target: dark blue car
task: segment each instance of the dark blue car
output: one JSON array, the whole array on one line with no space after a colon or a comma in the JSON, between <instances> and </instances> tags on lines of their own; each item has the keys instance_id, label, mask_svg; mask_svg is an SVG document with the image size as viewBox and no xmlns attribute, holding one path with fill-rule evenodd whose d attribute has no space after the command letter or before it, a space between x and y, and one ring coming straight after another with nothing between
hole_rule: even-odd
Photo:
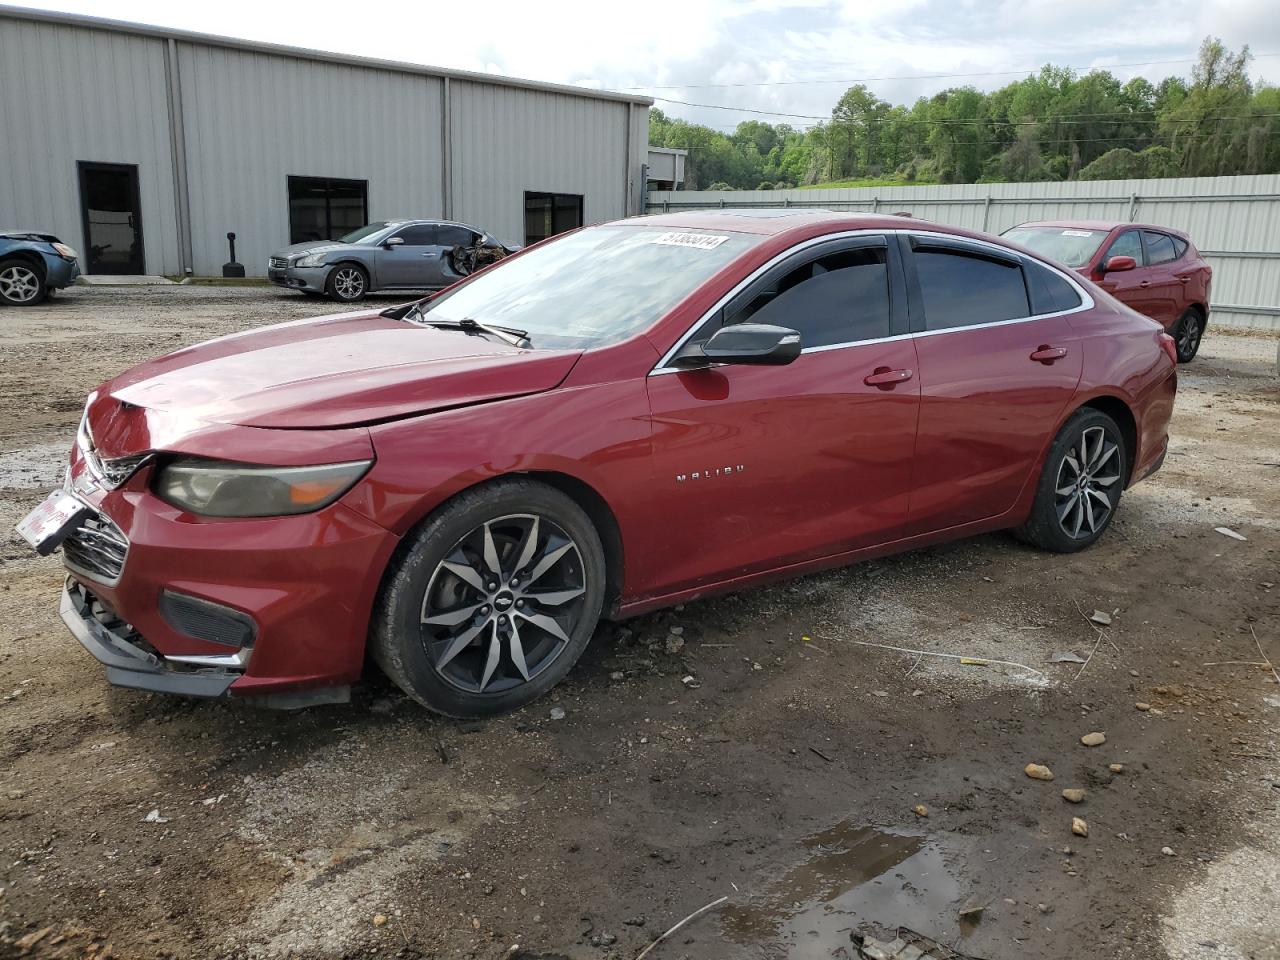
<instances>
[{"instance_id":1,"label":"dark blue car","mask_svg":"<svg viewBox=\"0 0 1280 960\"><path fill-rule=\"evenodd\" d=\"M0 303L17 306L28 306L43 302L52 290L72 285L79 273L76 251L61 242L53 234L24 230L0 230Z\"/></svg>"}]
</instances>

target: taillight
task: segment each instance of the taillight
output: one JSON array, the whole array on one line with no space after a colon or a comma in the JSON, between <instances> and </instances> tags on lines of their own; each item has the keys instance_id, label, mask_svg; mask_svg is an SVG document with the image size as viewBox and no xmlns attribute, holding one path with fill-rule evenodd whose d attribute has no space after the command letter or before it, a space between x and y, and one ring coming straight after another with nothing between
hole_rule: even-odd
<instances>
[{"instance_id":1,"label":"taillight","mask_svg":"<svg viewBox=\"0 0 1280 960\"><path fill-rule=\"evenodd\" d=\"M1160 345L1172 363L1176 366L1178 361L1176 343L1174 337L1164 332L1159 332L1158 337Z\"/></svg>"}]
</instances>

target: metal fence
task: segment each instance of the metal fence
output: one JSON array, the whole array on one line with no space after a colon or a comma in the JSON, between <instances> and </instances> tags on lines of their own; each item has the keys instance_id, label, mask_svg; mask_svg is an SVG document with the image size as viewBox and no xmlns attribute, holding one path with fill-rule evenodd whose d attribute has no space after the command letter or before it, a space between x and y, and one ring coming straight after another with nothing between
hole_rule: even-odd
<instances>
[{"instance_id":1,"label":"metal fence","mask_svg":"<svg viewBox=\"0 0 1280 960\"><path fill-rule=\"evenodd\" d=\"M766 191L657 191L647 194L647 213L727 207L772 207L821 208L854 212L909 213L914 217L997 234L1024 221L1052 219L1091 219L1154 223L1186 230L1213 267L1212 322L1217 325L1280 331L1280 175L1050 183L1009 183L837 189L801 189Z\"/></svg>"}]
</instances>

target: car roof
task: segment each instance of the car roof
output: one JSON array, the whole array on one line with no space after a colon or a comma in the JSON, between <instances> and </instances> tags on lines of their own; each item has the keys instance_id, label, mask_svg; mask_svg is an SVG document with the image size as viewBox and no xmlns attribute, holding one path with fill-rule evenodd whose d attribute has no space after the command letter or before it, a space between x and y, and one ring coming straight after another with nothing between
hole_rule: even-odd
<instances>
[{"instance_id":1,"label":"car roof","mask_svg":"<svg viewBox=\"0 0 1280 960\"><path fill-rule=\"evenodd\" d=\"M1153 230L1170 234L1189 240L1189 235L1179 229L1157 224L1137 222L1100 220L1047 220L1021 223L1012 229L1024 227L1034 227L1080 229L1103 231L1110 231L1120 227L1128 227Z\"/></svg>"},{"instance_id":2,"label":"car roof","mask_svg":"<svg viewBox=\"0 0 1280 960\"><path fill-rule=\"evenodd\" d=\"M978 239L991 239L981 233L921 219L884 214L868 214L808 208L804 209L782 208L725 208L708 211L689 211L630 218L614 221L612 225L623 225L702 230L722 230L771 236L776 236L799 230L811 231L814 226L825 226L831 231L870 229L888 230L919 229Z\"/></svg>"}]
</instances>

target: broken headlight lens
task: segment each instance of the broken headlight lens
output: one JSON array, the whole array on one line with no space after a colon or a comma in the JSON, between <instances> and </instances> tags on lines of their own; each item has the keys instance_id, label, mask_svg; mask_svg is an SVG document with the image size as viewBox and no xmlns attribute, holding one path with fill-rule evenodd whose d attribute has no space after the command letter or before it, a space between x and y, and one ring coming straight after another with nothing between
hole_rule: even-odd
<instances>
[{"instance_id":1,"label":"broken headlight lens","mask_svg":"<svg viewBox=\"0 0 1280 960\"><path fill-rule=\"evenodd\" d=\"M292 467L264 466L200 459L179 459L166 464L158 473L155 483L155 494L170 504L199 515L215 517L260 517L299 514L318 510L332 503L350 489L370 467L372 460L314 466Z\"/></svg>"}]
</instances>

